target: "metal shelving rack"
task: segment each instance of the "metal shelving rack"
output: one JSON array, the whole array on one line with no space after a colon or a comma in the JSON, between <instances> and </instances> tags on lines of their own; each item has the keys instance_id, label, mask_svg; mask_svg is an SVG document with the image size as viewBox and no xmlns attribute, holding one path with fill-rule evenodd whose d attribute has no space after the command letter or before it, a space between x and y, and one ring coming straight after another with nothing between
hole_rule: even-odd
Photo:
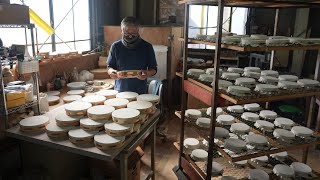
<instances>
[{"instance_id":1,"label":"metal shelving rack","mask_svg":"<svg viewBox=\"0 0 320 180\"><path fill-rule=\"evenodd\" d=\"M312 50L320 50L320 46L296 46L274 47L248 47L234 46L221 44L222 29L224 6L236 7L271 8L277 9L276 13L274 35L276 35L277 20L280 8L290 8L320 7L320 0L309 0L305 1L301 0L238 0L216 0L212 1L206 0L179 0L178 2L185 5L185 14L184 37L179 39L184 42L183 65L183 73L181 74L177 73L178 76L182 77L182 90L181 123L180 144L183 144L184 139L185 121L185 111L187 107L187 94L190 94L215 109L217 108L217 103L220 97L234 104L241 104L253 102L267 102L306 97L310 104L307 110L308 114L308 119L307 126L310 127L312 120L312 114L315 102L315 96L320 94L318 92L281 96L270 98L253 98L246 101L237 99L230 97L226 94L218 92L219 69L220 65L220 56L222 48L234 50L242 52L271 51L273 55L274 51ZM215 74L213 82L213 88L187 77L187 64L188 44L190 43L205 44L215 46L214 63ZM197 40L188 38L189 30L189 11L190 5L207 5L218 6L217 28L216 39L215 43ZM173 169L179 179L187 179L187 177L191 179L211 179L211 174L212 164L207 162L207 171L205 176L199 171L199 167L196 166L184 152L184 147L180 146L179 162L178 166ZM216 149L214 142L214 136L216 124L215 118L216 116L216 111L212 110L209 137L208 162L212 162L213 156ZM318 79L318 75L320 74L320 52L318 55L315 71L315 79ZM307 148L303 155L303 161L306 162L307 158ZM270 64L270 69L273 69L273 57ZM188 171L192 171L192 173L188 173Z\"/></svg>"},{"instance_id":2,"label":"metal shelving rack","mask_svg":"<svg viewBox=\"0 0 320 180\"><path fill-rule=\"evenodd\" d=\"M34 88L36 88L36 93L37 99L20 106L8 109L7 110L6 103L6 98L4 88L4 83L3 81L2 68L6 65L1 63L0 74L0 101L2 105L0 108L0 119L5 121L1 122L5 129L9 128L8 123L8 115L19 111L26 108L32 107L33 105L37 105L38 111L39 112L40 112L40 108L39 101L40 100L39 93L39 81L38 72L36 72L32 73L32 75L35 85L34 83ZM0 24L0 28L26 28L30 29L31 38L32 50L33 56L37 55L36 54L35 50L34 33L34 28L35 28L34 24Z\"/></svg>"}]
</instances>

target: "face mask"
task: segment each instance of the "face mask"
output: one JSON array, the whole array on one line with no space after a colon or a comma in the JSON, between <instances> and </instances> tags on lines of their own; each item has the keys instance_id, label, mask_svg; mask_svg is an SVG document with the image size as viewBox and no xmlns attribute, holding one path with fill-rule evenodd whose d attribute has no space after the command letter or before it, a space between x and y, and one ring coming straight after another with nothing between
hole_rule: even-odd
<instances>
[{"instance_id":1,"label":"face mask","mask_svg":"<svg viewBox=\"0 0 320 180\"><path fill-rule=\"evenodd\" d=\"M125 41L130 44L136 42L139 38L140 37L135 35L133 36L125 35L127 36L124 35L123 37L124 41Z\"/></svg>"}]
</instances>

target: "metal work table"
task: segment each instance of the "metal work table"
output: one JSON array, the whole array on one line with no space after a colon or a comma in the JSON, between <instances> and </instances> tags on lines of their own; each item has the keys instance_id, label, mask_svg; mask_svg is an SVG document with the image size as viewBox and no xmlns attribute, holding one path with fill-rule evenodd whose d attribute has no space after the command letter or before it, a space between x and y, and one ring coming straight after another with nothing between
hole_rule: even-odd
<instances>
[{"instance_id":1,"label":"metal work table","mask_svg":"<svg viewBox=\"0 0 320 180\"><path fill-rule=\"evenodd\" d=\"M6 130L7 136L32 143L41 145L60 150L77 154L84 156L101 160L110 161L116 159L120 161L121 171L121 180L127 180L127 162L130 155L135 149L149 134L153 133L152 140L152 150L151 154L152 164L151 166L154 173L154 163L155 131L156 125L159 119L160 114L160 110L157 110L155 114L150 117L141 127L140 132L131 136L125 140L124 144L120 148L112 150L102 151L95 147L93 143L87 145L81 146L73 144L67 139L59 140L54 140L48 137L46 133L41 133L35 134L25 133L20 131L19 124L11 128ZM63 105L43 115L50 117L50 122L55 121L54 118L57 113L64 111L64 105Z\"/></svg>"}]
</instances>

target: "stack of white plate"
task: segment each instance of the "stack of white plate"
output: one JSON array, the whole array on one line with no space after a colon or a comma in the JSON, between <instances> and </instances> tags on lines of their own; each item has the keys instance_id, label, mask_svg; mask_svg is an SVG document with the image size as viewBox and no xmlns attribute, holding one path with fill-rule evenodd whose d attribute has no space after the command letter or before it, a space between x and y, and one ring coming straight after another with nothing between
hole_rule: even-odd
<instances>
[{"instance_id":1,"label":"stack of white plate","mask_svg":"<svg viewBox=\"0 0 320 180\"><path fill-rule=\"evenodd\" d=\"M246 96L251 94L251 90L248 88L240 86L229 86L227 90L227 92L233 95L238 96Z\"/></svg>"},{"instance_id":2,"label":"stack of white plate","mask_svg":"<svg viewBox=\"0 0 320 180\"><path fill-rule=\"evenodd\" d=\"M85 144L93 142L94 138L94 136L96 132L88 132L82 129L78 128L76 129L72 129L68 132L69 138L70 141L75 144Z\"/></svg>"},{"instance_id":3,"label":"stack of white plate","mask_svg":"<svg viewBox=\"0 0 320 180\"><path fill-rule=\"evenodd\" d=\"M288 38L290 43L292 44L296 44L300 45L303 44L304 39L303 38L295 37L290 37Z\"/></svg>"},{"instance_id":4,"label":"stack of white plate","mask_svg":"<svg viewBox=\"0 0 320 180\"><path fill-rule=\"evenodd\" d=\"M308 128L301 126L295 126L291 128L291 132L297 136L303 138L307 138L312 136L314 132L314 131Z\"/></svg>"},{"instance_id":5,"label":"stack of white plate","mask_svg":"<svg viewBox=\"0 0 320 180\"><path fill-rule=\"evenodd\" d=\"M277 113L273 111L267 110L262 110L261 112L260 110L259 116L264 119L271 120L275 120L277 117Z\"/></svg>"},{"instance_id":6,"label":"stack of white plate","mask_svg":"<svg viewBox=\"0 0 320 180\"><path fill-rule=\"evenodd\" d=\"M233 116L229 115L219 115L217 118L217 122L221 124L222 125L231 125L235 122L235 118Z\"/></svg>"},{"instance_id":7,"label":"stack of white plate","mask_svg":"<svg viewBox=\"0 0 320 180\"><path fill-rule=\"evenodd\" d=\"M103 150L115 149L123 145L124 140L125 142L125 137L123 136L114 137L104 133L100 133L94 136L94 143L97 148Z\"/></svg>"},{"instance_id":8,"label":"stack of white plate","mask_svg":"<svg viewBox=\"0 0 320 180\"><path fill-rule=\"evenodd\" d=\"M266 40L264 39L258 39L250 37L249 38L247 37L243 38L241 38L241 45L244 46L248 46L257 47L262 46L266 44Z\"/></svg>"},{"instance_id":9,"label":"stack of white plate","mask_svg":"<svg viewBox=\"0 0 320 180\"><path fill-rule=\"evenodd\" d=\"M272 154L270 155L271 157L276 159L280 161L284 161L288 156L288 154L285 150L284 152L276 153L277 154Z\"/></svg>"},{"instance_id":10,"label":"stack of white plate","mask_svg":"<svg viewBox=\"0 0 320 180\"><path fill-rule=\"evenodd\" d=\"M260 111L261 108L259 104L255 103L250 103L252 104L246 104L244 105L244 109L248 111L255 112Z\"/></svg>"},{"instance_id":11,"label":"stack of white plate","mask_svg":"<svg viewBox=\"0 0 320 180\"><path fill-rule=\"evenodd\" d=\"M296 82L298 79L298 77L293 75L281 75L277 78L279 78L279 81L289 81Z\"/></svg>"},{"instance_id":12,"label":"stack of white plate","mask_svg":"<svg viewBox=\"0 0 320 180\"><path fill-rule=\"evenodd\" d=\"M232 67L228 67L227 71L233 73L237 73L241 74L245 71L244 70L243 68Z\"/></svg>"},{"instance_id":13,"label":"stack of white plate","mask_svg":"<svg viewBox=\"0 0 320 180\"><path fill-rule=\"evenodd\" d=\"M237 73L223 72L221 78L228 80L233 80L234 81L241 76L240 75L240 74Z\"/></svg>"},{"instance_id":14,"label":"stack of white plate","mask_svg":"<svg viewBox=\"0 0 320 180\"><path fill-rule=\"evenodd\" d=\"M224 139L229 138L229 131L227 129L220 127L215 127L215 139Z\"/></svg>"},{"instance_id":15,"label":"stack of white plate","mask_svg":"<svg viewBox=\"0 0 320 180\"><path fill-rule=\"evenodd\" d=\"M274 128L274 124L267 121L261 120L257 120L254 125L255 127L263 131L270 132L272 132Z\"/></svg>"},{"instance_id":16,"label":"stack of white plate","mask_svg":"<svg viewBox=\"0 0 320 180\"><path fill-rule=\"evenodd\" d=\"M234 83L224 80L219 80L218 84L218 88L223 90L227 90L229 86L232 86L233 84Z\"/></svg>"},{"instance_id":17,"label":"stack of white plate","mask_svg":"<svg viewBox=\"0 0 320 180\"><path fill-rule=\"evenodd\" d=\"M105 96L107 99L116 98L116 96L119 92L116 90L101 90L97 92L96 91L96 95Z\"/></svg>"},{"instance_id":18,"label":"stack of white plate","mask_svg":"<svg viewBox=\"0 0 320 180\"><path fill-rule=\"evenodd\" d=\"M252 158L251 161L255 163L263 166L266 165L269 159L267 156L260 156L262 157Z\"/></svg>"},{"instance_id":19,"label":"stack of white plate","mask_svg":"<svg viewBox=\"0 0 320 180\"><path fill-rule=\"evenodd\" d=\"M261 75L259 72L255 72L245 71L243 74L243 76L256 79L259 79Z\"/></svg>"},{"instance_id":20,"label":"stack of white plate","mask_svg":"<svg viewBox=\"0 0 320 180\"><path fill-rule=\"evenodd\" d=\"M249 132L250 131L250 127L247 125L243 123L233 123L230 128L230 131L238 135L243 135Z\"/></svg>"},{"instance_id":21,"label":"stack of white plate","mask_svg":"<svg viewBox=\"0 0 320 180\"><path fill-rule=\"evenodd\" d=\"M294 134L291 132L287 130L283 129L275 129L273 132L274 137L279 139L285 142L290 142L295 139L295 134Z\"/></svg>"},{"instance_id":22,"label":"stack of white plate","mask_svg":"<svg viewBox=\"0 0 320 180\"><path fill-rule=\"evenodd\" d=\"M286 165L280 164L278 164L274 166L273 171L274 174L283 179L291 179L295 177L295 173L293 169Z\"/></svg>"},{"instance_id":23,"label":"stack of white plate","mask_svg":"<svg viewBox=\"0 0 320 180\"><path fill-rule=\"evenodd\" d=\"M264 148L268 145L268 141L267 138L261 135L257 134L249 134L246 138L245 140L247 144L251 145L255 147L255 149L266 149Z\"/></svg>"},{"instance_id":24,"label":"stack of white plate","mask_svg":"<svg viewBox=\"0 0 320 180\"><path fill-rule=\"evenodd\" d=\"M137 101L145 101L150 102L154 105L155 105L159 104L160 100L160 96L159 95L151 94L142 94L138 96L137 97Z\"/></svg>"},{"instance_id":25,"label":"stack of white plate","mask_svg":"<svg viewBox=\"0 0 320 180\"><path fill-rule=\"evenodd\" d=\"M104 102L104 105L106 105L114 107L115 109L119 109L127 107L127 105L129 102L129 100L121 98L111 98L113 99L109 99Z\"/></svg>"},{"instance_id":26,"label":"stack of white plate","mask_svg":"<svg viewBox=\"0 0 320 180\"><path fill-rule=\"evenodd\" d=\"M133 124L140 120L139 119L141 113L138 110L130 108L125 108L121 109L118 109L112 112L112 118L115 123L122 124Z\"/></svg>"},{"instance_id":27,"label":"stack of white plate","mask_svg":"<svg viewBox=\"0 0 320 180\"><path fill-rule=\"evenodd\" d=\"M193 76L197 78L202 74L205 74L205 71L201 69L189 69L187 73L187 75Z\"/></svg>"},{"instance_id":28,"label":"stack of white plate","mask_svg":"<svg viewBox=\"0 0 320 180\"><path fill-rule=\"evenodd\" d=\"M216 110L216 116L222 115L223 113L223 109L219 107L217 107ZM209 116L211 116L211 112L212 108L210 107L208 108L207 109L206 114Z\"/></svg>"},{"instance_id":29,"label":"stack of white plate","mask_svg":"<svg viewBox=\"0 0 320 180\"><path fill-rule=\"evenodd\" d=\"M235 85L246 87L250 88L255 87L256 83L256 80L252 78L237 78L235 82Z\"/></svg>"},{"instance_id":30,"label":"stack of white plate","mask_svg":"<svg viewBox=\"0 0 320 180\"><path fill-rule=\"evenodd\" d=\"M261 69L258 67L245 67L244 70L244 72L256 72L261 73Z\"/></svg>"},{"instance_id":31,"label":"stack of white plate","mask_svg":"<svg viewBox=\"0 0 320 180\"><path fill-rule=\"evenodd\" d=\"M84 130L92 132L96 132L100 131L104 129L104 123L102 122L97 121L87 118L84 118L80 119L80 127Z\"/></svg>"},{"instance_id":32,"label":"stack of white plate","mask_svg":"<svg viewBox=\"0 0 320 180\"><path fill-rule=\"evenodd\" d=\"M241 118L248 121L255 122L260 119L259 115L255 113L249 112L244 112L241 116Z\"/></svg>"},{"instance_id":33,"label":"stack of white plate","mask_svg":"<svg viewBox=\"0 0 320 180\"><path fill-rule=\"evenodd\" d=\"M265 70L261 71L261 76L265 76L278 77L279 75L278 71L270 70Z\"/></svg>"},{"instance_id":34,"label":"stack of white plate","mask_svg":"<svg viewBox=\"0 0 320 180\"><path fill-rule=\"evenodd\" d=\"M275 126L279 127L284 129L291 130L291 129L294 125L294 121L291 121L293 120L287 118L279 117L280 118L276 118L274 122Z\"/></svg>"},{"instance_id":35,"label":"stack of white plate","mask_svg":"<svg viewBox=\"0 0 320 180\"><path fill-rule=\"evenodd\" d=\"M250 171L248 179L251 180L269 180L269 176L265 171L258 169L252 169L254 170L250 170Z\"/></svg>"},{"instance_id":36,"label":"stack of white plate","mask_svg":"<svg viewBox=\"0 0 320 180\"><path fill-rule=\"evenodd\" d=\"M269 46L285 46L289 44L290 43L289 39L267 39L266 41L266 45Z\"/></svg>"},{"instance_id":37,"label":"stack of white plate","mask_svg":"<svg viewBox=\"0 0 320 180\"><path fill-rule=\"evenodd\" d=\"M292 90L297 89L302 87L296 82L288 81L279 81L278 83L278 87L284 89L288 90Z\"/></svg>"},{"instance_id":38,"label":"stack of white plate","mask_svg":"<svg viewBox=\"0 0 320 180\"><path fill-rule=\"evenodd\" d=\"M191 156L191 157L193 160L202 162L207 160L208 155L207 151L206 151L202 149L196 149L192 151Z\"/></svg>"},{"instance_id":39,"label":"stack of white plate","mask_svg":"<svg viewBox=\"0 0 320 180\"><path fill-rule=\"evenodd\" d=\"M319 81L314 80L310 79L300 79L296 82L303 87L310 88L314 87L318 87L320 85Z\"/></svg>"},{"instance_id":40,"label":"stack of white plate","mask_svg":"<svg viewBox=\"0 0 320 180\"><path fill-rule=\"evenodd\" d=\"M267 35L259 34L253 34L249 37L257 39L265 39L263 40L268 39L268 36Z\"/></svg>"},{"instance_id":41,"label":"stack of white plate","mask_svg":"<svg viewBox=\"0 0 320 180\"><path fill-rule=\"evenodd\" d=\"M275 77L269 76L260 76L260 77L258 81L262 83L268 84L277 85L277 84L279 81L279 79Z\"/></svg>"},{"instance_id":42,"label":"stack of white plate","mask_svg":"<svg viewBox=\"0 0 320 180\"><path fill-rule=\"evenodd\" d=\"M211 120L210 118L201 117L202 118L198 118L196 121L196 125L199 125L197 126L204 128L208 128L206 129L210 128L210 124Z\"/></svg>"},{"instance_id":43,"label":"stack of white plate","mask_svg":"<svg viewBox=\"0 0 320 180\"><path fill-rule=\"evenodd\" d=\"M132 124L119 124L112 122L107 122L109 123L105 123L104 127L107 134L111 136L126 136L130 135L133 131L134 125Z\"/></svg>"},{"instance_id":44,"label":"stack of white plate","mask_svg":"<svg viewBox=\"0 0 320 180\"><path fill-rule=\"evenodd\" d=\"M241 41L241 37L227 36L223 37L222 38L222 42L223 44L234 45L238 45Z\"/></svg>"},{"instance_id":45,"label":"stack of white plate","mask_svg":"<svg viewBox=\"0 0 320 180\"><path fill-rule=\"evenodd\" d=\"M212 170L211 175L214 176L218 176L223 174L223 166L217 162L214 162L213 160L212 165ZM207 164L204 168L205 173L207 170Z\"/></svg>"},{"instance_id":46,"label":"stack of white plate","mask_svg":"<svg viewBox=\"0 0 320 180\"><path fill-rule=\"evenodd\" d=\"M206 74L210 75L214 75L214 68L207 68L205 72ZM221 69L219 69L219 77L221 77L223 70Z\"/></svg>"},{"instance_id":47,"label":"stack of white plate","mask_svg":"<svg viewBox=\"0 0 320 180\"><path fill-rule=\"evenodd\" d=\"M231 151L236 153L240 153L244 150L246 150L246 144L243 140L232 138L228 138L230 139L226 139L224 144L224 148L225 148Z\"/></svg>"},{"instance_id":48,"label":"stack of white plate","mask_svg":"<svg viewBox=\"0 0 320 180\"><path fill-rule=\"evenodd\" d=\"M243 106L239 105L235 105L231 106L228 106L227 109L229 112L236 113L243 113L244 111L244 110Z\"/></svg>"},{"instance_id":49,"label":"stack of white plate","mask_svg":"<svg viewBox=\"0 0 320 180\"><path fill-rule=\"evenodd\" d=\"M255 91L257 91L262 94L273 94L278 92L279 90L279 88L277 86L269 84L257 84L255 88Z\"/></svg>"},{"instance_id":50,"label":"stack of white plate","mask_svg":"<svg viewBox=\"0 0 320 180\"><path fill-rule=\"evenodd\" d=\"M199 80L205 82L212 83L213 81L214 76L212 75L205 74L201 74L199 77Z\"/></svg>"},{"instance_id":51,"label":"stack of white plate","mask_svg":"<svg viewBox=\"0 0 320 180\"><path fill-rule=\"evenodd\" d=\"M201 111L194 109L189 109L185 111L185 114L186 118L193 119L191 120L196 120L202 116L202 115Z\"/></svg>"},{"instance_id":52,"label":"stack of white plate","mask_svg":"<svg viewBox=\"0 0 320 180\"><path fill-rule=\"evenodd\" d=\"M312 169L306 164L298 162L293 162L290 166L294 171L295 172L295 176L297 177L301 177L308 178L311 173L312 173Z\"/></svg>"},{"instance_id":53,"label":"stack of white plate","mask_svg":"<svg viewBox=\"0 0 320 180\"><path fill-rule=\"evenodd\" d=\"M194 138L186 138L184 141L184 146L186 149L191 151L199 148L200 147L200 143L199 140L198 140Z\"/></svg>"},{"instance_id":54,"label":"stack of white plate","mask_svg":"<svg viewBox=\"0 0 320 180\"><path fill-rule=\"evenodd\" d=\"M126 99L130 101L136 101L136 99L139 95L140 94L133 92L129 92L130 91L126 92L121 92L117 94L116 93L116 98L121 98Z\"/></svg>"}]
</instances>

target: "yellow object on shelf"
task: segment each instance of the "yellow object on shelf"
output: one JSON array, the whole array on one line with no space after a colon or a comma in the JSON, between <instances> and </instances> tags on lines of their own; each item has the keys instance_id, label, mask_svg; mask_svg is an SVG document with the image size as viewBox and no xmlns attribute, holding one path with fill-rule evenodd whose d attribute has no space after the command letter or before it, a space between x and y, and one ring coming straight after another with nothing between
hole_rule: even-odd
<instances>
[{"instance_id":1,"label":"yellow object on shelf","mask_svg":"<svg viewBox=\"0 0 320 180\"><path fill-rule=\"evenodd\" d=\"M11 100L6 102L7 109L13 108L19 106L24 105L26 102L24 96L23 98L15 99L16 100Z\"/></svg>"},{"instance_id":2,"label":"yellow object on shelf","mask_svg":"<svg viewBox=\"0 0 320 180\"><path fill-rule=\"evenodd\" d=\"M30 8L29 9L29 15L31 20L42 29L46 32L49 34L47 35L52 35L54 33L54 29L50 26L44 21Z\"/></svg>"},{"instance_id":3,"label":"yellow object on shelf","mask_svg":"<svg viewBox=\"0 0 320 180\"><path fill-rule=\"evenodd\" d=\"M6 96L6 101L10 101L18 99L25 98L25 93L23 92L15 92L13 93L7 93Z\"/></svg>"}]
</instances>

